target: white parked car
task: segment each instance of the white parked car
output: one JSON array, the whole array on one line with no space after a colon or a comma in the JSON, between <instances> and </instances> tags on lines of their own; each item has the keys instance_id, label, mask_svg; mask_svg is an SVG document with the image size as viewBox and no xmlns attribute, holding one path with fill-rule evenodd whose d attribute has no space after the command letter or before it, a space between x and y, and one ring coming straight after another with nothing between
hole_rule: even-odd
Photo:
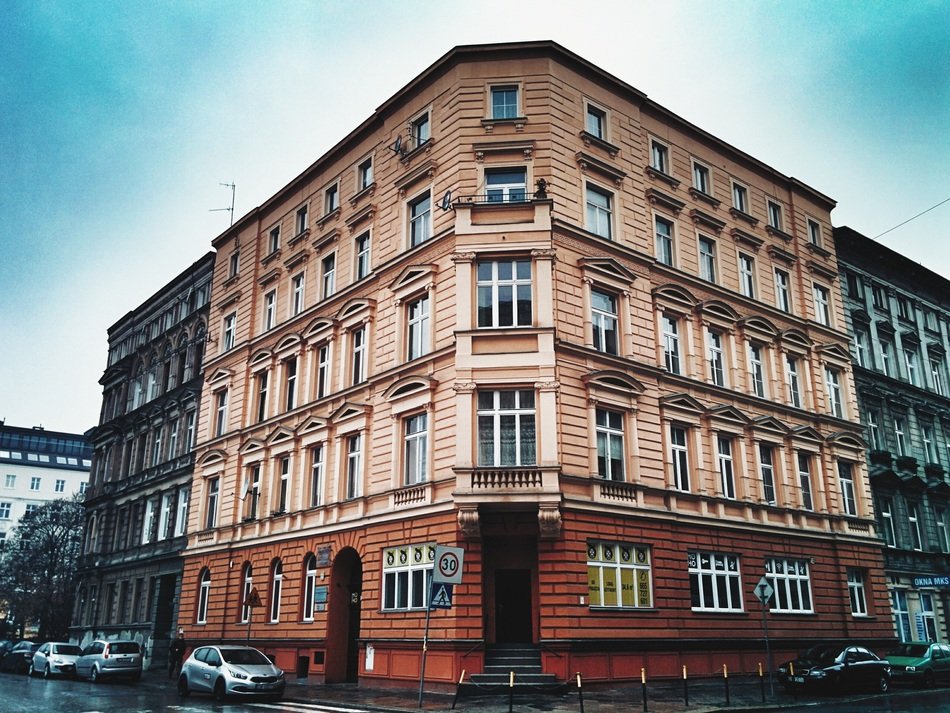
<instances>
[{"instance_id":1,"label":"white parked car","mask_svg":"<svg viewBox=\"0 0 950 713\"><path fill-rule=\"evenodd\" d=\"M286 683L284 672L273 664L263 653L252 647L236 645L216 645L196 648L183 664L177 685L179 695L186 698L192 691L212 694L216 700L222 701L229 696L257 696L281 699Z\"/></svg>"},{"instance_id":2,"label":"white parked car","mask_svg":"<svg viewBox=\"0 0 950 713\"><path fill-rule=\"evenodd\" d=\"M54 675L74 675L76 659L81 653L81 647L72 644L53 642L48 642L41 645L34 654L28 671L29 675L41 674L45 678L49 678Z\"/></svg>"}]
</instances>

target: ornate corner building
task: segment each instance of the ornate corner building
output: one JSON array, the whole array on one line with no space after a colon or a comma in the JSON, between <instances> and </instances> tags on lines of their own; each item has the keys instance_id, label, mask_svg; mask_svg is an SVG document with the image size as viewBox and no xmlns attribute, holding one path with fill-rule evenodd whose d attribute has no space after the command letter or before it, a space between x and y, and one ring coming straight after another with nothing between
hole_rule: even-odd
<instances>
[{"instance_id":1,"label":"ornate corner building","mask_svg":"<svg viewBox=\"0 0 950 713\"><path fill-rule=\"evenodd\" d=\"M868 466L880 534L884 542L884 564L896 633L904 641L947 641L950 610L950 485L946 471L950 465L950 398L947 355L950 351L950 317L947 301L950 282L917 263L846 227L834 230L842 287L852 340L853 368L859 406L869 445Z\"/></svg>"},{"instance_id":2,"label":"ornate corner building","mask_svg":"<svg viewBox=\"0 0 950 713\"><path fill-rule=\"evenodd\" d=\"M776 651L795 650L805 641L852 636L882 646L893 639L831 228L832 200L687 122L625 83L552 42L456 47L423 72L306 170L213 241L216 255L178 623L192 641L249 640L273 655L281 667L333 681L409 686L417 682L435 544L464 547L464 574L450 610L433 614L426 677L445 686L481 666L501 643L532 647L547 673L599 680L631 679L646 665L651 675L753 668L764 657L756 583L765 576L776 592L768 622Z\"/></svg>"},{"instance_id":3,"label":"ornate corner building","mask_svg":"<svg viewBox=\"0 0 950 713\"><path fill-rule=\"evenodd\" d=\"M83 645L93 638L134 639L144 647L146 665L167 660L167 647L176 625L194 455L193 451L200 394L214 254L209 252L135 309L127 313L108 330L108 364L102 377L103 400L99 423L88 435L93 448L91 477L84 505L86 512L85 540L78 573L78 585L71 637Z\"/></svg>"}]
</instances>

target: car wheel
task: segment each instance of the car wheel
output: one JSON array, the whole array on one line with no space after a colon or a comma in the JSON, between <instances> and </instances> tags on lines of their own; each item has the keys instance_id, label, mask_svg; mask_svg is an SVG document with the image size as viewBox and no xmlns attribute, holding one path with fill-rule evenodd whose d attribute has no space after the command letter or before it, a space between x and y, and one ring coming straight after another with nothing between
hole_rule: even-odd
<instances>
[{"instance_id":1,"label":"car wheel","mask_svg":"<svg viewBox=\"0 0 950 713\"><path fill-rule=\"evenodd\" d=\"M185 675L181 675L178 680L177 685L177 692L180 697L185 698L189 696L190 692L188 685L187 678Z\"/></svg>"},{"instance_id":2,"label":"car wheel","mask_svg":"<svg viewBox=\"0 0 950 713\"><path fill-rule=\"evenodd\" d=\"M90 670L89 677L89 681L92 683L97 683L99 676L98 668L96 666L92 666Z\"/></svg>"},{"instance_id":3,"label":"car wheel","mask_svg":"<svg viewBox=\"0 0 950 713\"><path fill-rule=\"evenodd\" d=\"M51 678L52 674L51 668L50 668L49 664L47 664L44 669L43 674L44 679L48 679Z\"/></svg>"},{"instance_id":4,"label":"car wheel","mask_svg":"<svg viewBox=\"0 0 950 713\"><path fill-rule=\"evenodd\" d=\"M935 676L932 670L925 670L923 678L923 686L926 688L933 688L935 685Z\"/></svg>"},{"instance_id":5,"label":"car wheel","mask_svg":"<svg viewBox=\"0 0 950 713\"><path fill-rule=\"evenodd\" d=\"M882 674L878 681L877 691L881 693L887 693L889 689L889 679L886 674Z\"/></svg>"},{"instance_id":6,"label":"car wheel","mask_svg":"<svg viewBox=\"0 0 950 713\"><path fill-rule=\"evenodd\" d=\"M223 679L219 678L216 682L213 691L213 695L215 700L221 702L225 700L226 696L226 690L225 683Z\"/></svg>"},{"instance_id":7,"label":"car wheel","mask_svg":"<svg viewBox=\"0 0 950 713\"><path fill-rule=\"evenodd\" d=\"M32 662L31 662L28 667L27 672L26 671L28 677L33 677L35 672L34 667Z\"/></svg>"}]
</instances>

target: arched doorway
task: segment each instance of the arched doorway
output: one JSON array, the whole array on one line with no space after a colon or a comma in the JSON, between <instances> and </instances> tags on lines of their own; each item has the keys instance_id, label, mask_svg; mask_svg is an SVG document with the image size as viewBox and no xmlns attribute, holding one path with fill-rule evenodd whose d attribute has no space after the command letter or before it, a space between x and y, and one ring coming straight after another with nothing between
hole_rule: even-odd
<instances>
[{"instance_id":1,"label":"arched doorway","mask_svg":"<svg viewBox=\"0 0 950 713\"><path fill-rule=\"evenodd\" d=\"M344 548L334 557L331 573L328 613L325 679L327 683L357 682L359 670L359 656L358 643L360 628L360 616L362 581L362 564L358 554L353 548Z\"/></svg>"}]
</instances>

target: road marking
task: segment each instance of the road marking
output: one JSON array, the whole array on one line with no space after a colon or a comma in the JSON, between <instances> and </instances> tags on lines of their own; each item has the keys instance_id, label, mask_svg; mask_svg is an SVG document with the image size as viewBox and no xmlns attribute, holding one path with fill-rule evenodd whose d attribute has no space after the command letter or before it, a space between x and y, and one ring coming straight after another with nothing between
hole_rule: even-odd
<instances>
[{"instance_id":1,"label":"road marking","mask_svg":"<svg viewBox=\"0 0 950 713\"><path fill-rule=\"evenodd\" d=\"M349 708L326 705L313 703L283 700L277 703L253 702L248 702L247 705L263 708L281 710L308 711L323 711L327 713L371 713L367 709Z\"/></svg>"}]
</instances>

